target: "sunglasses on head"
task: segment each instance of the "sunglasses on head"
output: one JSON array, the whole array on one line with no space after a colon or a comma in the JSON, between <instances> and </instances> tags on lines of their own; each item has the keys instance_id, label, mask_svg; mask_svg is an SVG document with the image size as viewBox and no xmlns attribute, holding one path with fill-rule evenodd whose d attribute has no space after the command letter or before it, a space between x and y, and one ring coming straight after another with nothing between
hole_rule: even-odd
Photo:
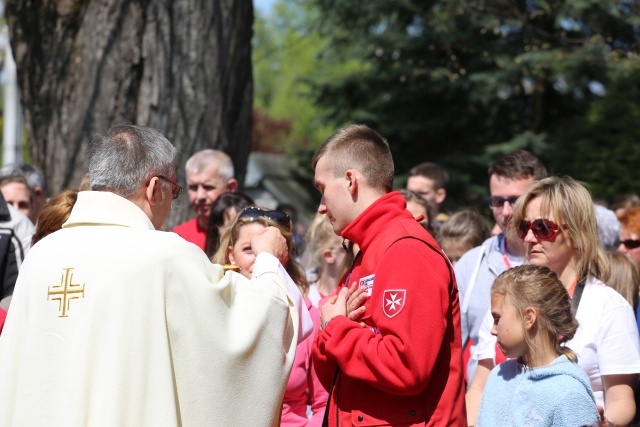
<instances>
[{"instance_id":1,"label":"sunglasses on head","mask_svg":"<svg viewBox=\"0 0 640 427\"><path fill-rule=\"evenodd\" d=\"M560 231L560 227L552 221L547 219L537 219L533 221L522 220L517 227L517 233L518 237L524 240L530 229L537 240L551 240L555 238ZM562 227L566 228L566 224Z\"/></svg>"},{"instance_id":2,"label":"sunglasses on head","mask_svg":"<svg viewBox=\"0 0 640 427\"><path fill-rule=\"evenodd\" d=\"M289 228L291 227L291 220L289 215L284 212L276 210L265 210L261 208L257 207L247 207L242 210L238 216L240 218L248 219L252 221L256 220L257 218L264 217L275 222L280 225Z\"/></svg>"},{"instance_id":3,"label":"sunglasses on head","mask_svg":"<svg viewBox=\"0 0 640 427\"><path fill-rule=\"evenodd\" d=\"M624 240L619 242L627 248L625 249L634 249L640 247L640 240Z\"/></svg>"},{"instance_id":4,"label":"sunglasses on head","mask_svg":"<svg viewBox=\"0 0 640 427\"><path fill-rule=\"evenodd\" d=\"M507 202L512 206L516 203L519 197L520 196L512 196L507 198L499 197L490 197L486 200L488 204L491 209L503 209L505 201L506 202Z\"/></svg>"}]
</instances>

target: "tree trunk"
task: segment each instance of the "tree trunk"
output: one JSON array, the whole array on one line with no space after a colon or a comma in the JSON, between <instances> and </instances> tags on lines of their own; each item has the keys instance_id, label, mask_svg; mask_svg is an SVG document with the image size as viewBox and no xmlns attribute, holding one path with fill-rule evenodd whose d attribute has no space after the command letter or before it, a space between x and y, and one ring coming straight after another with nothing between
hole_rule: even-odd
<instances>
[{"instance_id":1,"label":"tree trunk","mask_svg":"<svg viewBox=\"0 0 640 427\"><path fill-rule=\"evenodd\" d=\"M253 10L252 0L13 0L6 3L6 15L10 30L10 38L17 65L26 128L33 164L44 170L49 196L66 187L78 186L86 172L84 164L87 138L94 132L103 132L116 123L132 123L160 129L182 154L177 164L179 180L184 184L184 161L195 151L209 147L226 151L233 158L237 177L243 180L251 144L251 113L252 97L251 46ZM190 214L185 196L167 224L180 222Z\"/></svg>"}]
</instances>

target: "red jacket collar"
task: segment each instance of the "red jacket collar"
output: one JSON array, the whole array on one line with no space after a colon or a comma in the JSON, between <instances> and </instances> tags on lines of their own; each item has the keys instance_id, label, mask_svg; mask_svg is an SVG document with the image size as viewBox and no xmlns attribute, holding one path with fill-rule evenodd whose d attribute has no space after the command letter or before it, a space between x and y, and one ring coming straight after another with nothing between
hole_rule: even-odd
<instances>
[{"instance_id":1,"label":"red jacket collar","mask_svg":"<svg viewBox=\"0 0 640 427\"><path fill-rule=\"evenodd\" d=\"M342 237L351 241L359 245L361 250L365 251L371 242L390 221L405 217L412 218L411 213L406 210L406 202L403 196L397 191L393 191L381 197L366 209L341 232Z\"/></svg>"}]
</instances>

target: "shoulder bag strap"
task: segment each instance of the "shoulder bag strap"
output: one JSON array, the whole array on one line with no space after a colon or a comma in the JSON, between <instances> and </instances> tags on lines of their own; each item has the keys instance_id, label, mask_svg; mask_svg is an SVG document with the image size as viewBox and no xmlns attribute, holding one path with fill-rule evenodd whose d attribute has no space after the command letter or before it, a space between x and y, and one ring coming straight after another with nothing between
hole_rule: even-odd
<instances>
[{"instance_id":1,"label":"shoulder bag strap","mask_svg":"<svg viewBox=\"0 0 640 427\"><path fill-rule=\"evenodd\" d=\"M581 298L585 287L586 281L587 280L581 280L576 286L573 297L572 298L572 305L576 314L578 309Z\"/></svg>"}]
</instances>

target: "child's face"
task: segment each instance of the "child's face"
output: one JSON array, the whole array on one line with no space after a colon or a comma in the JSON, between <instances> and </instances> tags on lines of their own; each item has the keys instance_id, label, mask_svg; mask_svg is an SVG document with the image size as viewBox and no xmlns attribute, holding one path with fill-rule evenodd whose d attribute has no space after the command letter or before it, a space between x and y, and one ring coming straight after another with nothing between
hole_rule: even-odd
<instances>
[{"instance_id":1,"label":"child's face","mask_svg":"<svg viewBox=\"0 0 640 427\"><path fill-rule=\"evenodd\" d=\"M266 227L259 223L255 222L251 222L244 225L240 228L238 238L234 245L228 248L228 256L230 262L239 265L241 269L240 273L250 279L255 261L256 257L251 248L251 238L255 235L263 233Z\"/></svg>"},{"instance_id":2,"label":"child's face","mask_svg":"<svg viewBox=\"0 0 640 427\"><path fill-rule=\"evenodd\" d=\"M525 352L527 347L524 335L524 330L521 318L517 312L515 306L505 299L503 295L496 294L492 294L491 299L491 312L494 319L494 323L491 331L492 335L496 336L498 344L506 357L511 358L521 357Z\"/></svg>"}]
</instances>

